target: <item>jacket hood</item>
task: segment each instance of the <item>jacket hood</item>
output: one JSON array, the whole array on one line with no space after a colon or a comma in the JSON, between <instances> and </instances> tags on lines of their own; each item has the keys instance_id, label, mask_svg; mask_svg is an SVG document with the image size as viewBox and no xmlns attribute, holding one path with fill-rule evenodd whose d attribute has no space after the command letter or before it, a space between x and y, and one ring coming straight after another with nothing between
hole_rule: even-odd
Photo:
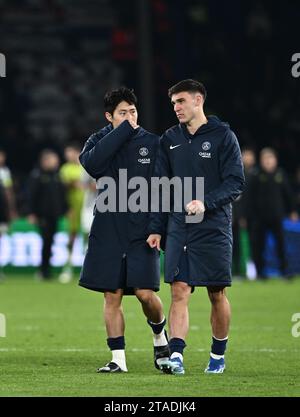
<instances>
[{"instance_id":1,"label":"jacket hood","mask_svg":"<svg viewBox=\"0 0 300 417\"><path fill-rule=\"evenodd\" d=\"M208 123L207 124L202 126L204 131L205 129L209 130L213 130L222 126L223 127L230 128L230 127L229 123L221 121L217 116L212 115L207 117L208 121Z\"/></svg>"},{"instance_id":2,"label":"jacket hood","mask_svg":"<svg viewBox=\"0 0 300 417\"><path fill-rule=\"evenodd\" d=\"M211 115L212 116L207 116L208 123L202 125L195 133L195 135L197 135L211 133L216 130L223 129L229 129L230 127L228 123L226 122L222 122L217 116ZM187 129L186 128L185 124L181 124L180 126L185 129Z\"/></svg>"}]
</instances>

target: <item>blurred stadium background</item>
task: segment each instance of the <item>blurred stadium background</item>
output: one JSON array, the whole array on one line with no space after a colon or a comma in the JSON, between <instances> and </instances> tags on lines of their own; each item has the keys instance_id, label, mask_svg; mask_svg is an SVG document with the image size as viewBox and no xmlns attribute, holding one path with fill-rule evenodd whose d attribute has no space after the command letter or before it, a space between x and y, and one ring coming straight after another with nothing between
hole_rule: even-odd
<instances>
[{"instance_id":1,"label":"blurred stadium background","mask_svg":"<svg viewBox=\"0 0 300 417\"><path fill-rule=\"evenodd\" d=\"M274 7L270 1L254 1L247 3L232 0L225 3L216 1L139 0L128 4L122 1L96 0L12 0L0 0L0 50L6 57L7 77L1 79L1 107L0 146L7 154L7 164L12 173L16 210L14 219L26 216L29 174L36 166L39 153L46 148L53 148L63 160L65 146L70 142L77 142L82 145L89 135L104 124L102 98L106 90L124 84L134 88L139 98L140 121L143 126L159 134L176 122L166 93L169 86L181 79L191 77L201 80L208 88L207 112L229 121L239 139L241 147L250 146L258 153L264 146L271 146L278 152L280 165L288 172L294 190L298 213L300 209L300 167L299 80L291 75L291 57L297 51L299 32L298 26L299 8L296 1ZM1 265L33 266L38 264L39 243L34 237L23 240L21 234L32 230L24 221L11 223L11 237L6 237L6 251L2 244ZM300 265L293 246L299 250L299 228L285 227L293 248L289 249L293 272L300 272ZM269 260L268 272L276 270L276 256L272 256L272 244L266 255ZM77 253L74 263L80 265L82 254ZM63 255L61 261L53 260L54 265L63 264Z\"/></svg>"},{"instance_id":2,"label":"blurred stadium background","mask_svg":"<svg viewBox=\"0 0 300 417\"><path fill-rule=\"evenodd\" d=\"M46 292L37 287L32 277L41 259L41 240L38 227L28 221L29 180L42 150L51 149L58 153L62 165L65 161L64 149L70 142L82 145L88 137L105 123L102 104L103 95L107 90L124 84L134 89L139 99L139 121L142 126L159 134L177 122L167 96L167 88L183 78L194 78L203 82L208 90L206 113L213 114L230 123L240 142L241 147L251 147L258 157L260 150L267 146L276 149L280 166L287 173L293 197L293 208L300 216L300 118L300 79L292 75L292 55L299 52L299 27L300 9L298 1L275 3L267 0L246 2L235 0L223 2L215 0L136 0L131 2L102 0L0 0L0 52L6 56L6 78L0 78L0 149L7 156L2 165L8 167L11 179L2 180L8 202L9 215L5 222L9 228L2 230L0 245L0 263L4 277L0 290L0 311L7 315L9 335L27 327L34 332L35 325L30 322L31 297L39 302L31 317L48 317L35 328L48 326L50 318L48 308L43 309L43 296L49 309L56 311L61 334L58 344L63 347L63 324L72 327L71 318L75 320L82 302L86 309L89 294L77 297L75 281L62 291L55 281L47 284L59 301L56 306L47 297ZM264 296L265 305L253 303L253 309L258 308L250 325L249 338L269 327L270 338L252 349L274 349L273 357L283 365L275 376L275 367L267 361L264 370L265 375L271 369L277 384L284 373L285 353L291 354L289 342L276 345L276 337L270 335L278 330L272 318L281 296L291 297L300 288L297 276L293 282L250 283L246 281L238 284L244 286L242 299L246 303L249 290L254 298ZM35 342L39 349L37 358L28 338L21 336L23 352L15 337L0 340L0 356L7 359L11 366L8 370L12 395L58 395L69 394L88 395L89 391L39 389L23 390L26 380L34 377L35 357L41 366L36 372L43 371L42 350L56 331L51 327ZM300 275L300 221L288 219L288 209L283 219L289 274ZM68 221L63 215L59 220L51 261L52 266L60 271L68 260ZM289 333L291 316L298 308L294 298L290 305L286 303L277 319L282 340L290 340L295 354L300 351ZM246 270L251 257L248 232L242 229L239 237L241 244L239 277L255 278L255 274ZM266 276L280 276L273 236L268 234L264 255ZM79 234L73 249L71 264L79 270L84 254L84 238ZM230 380L235 388L233 395L268 395L268 379L263 388L255 388L256 371L251 374L254 390L242 390ZM12 381L12 374L25 360L30 349L31 355L26 376L19 385ZM62 322L58 311L66 301L70 301L71 310L68 322ZM284 395L300 393L294 375L284 381L292 386ZM93 395L121 395L121 392L107 392L104 388ZM86 340L92 341L95 333L91 326ZM237 309L251 313L252 309L241 304ZM73 365L77 357L67 358L64 351L63 357ZM233 300L240 303L237 290L233 290ZM164 288L164 300L168 306L168 288ZM215 395L212 385L203 395ZM82 323L72 330L80 332L86 324ZM277 386L272 395L280 395L281 387ZM198 320L196 302L192 314ZM28 303L23 302L22 293L28 297ZM225 396L230 392L221 384ZM183 395L189 395L187 383ZM140 395L137 387L131 395ZM202 395L197 391L190 391L192 395ZM7 395L7 390L1 390L0 395ZM270 316L264 316L264 306ZM244 333L245 344L250 342ZM80 354L83 359L85 346ZM167 389L163 394L172 395ZM153 387L153 396L158 394ZM91 367L91 353L88 362Z\"/></svg>"}]
</instances>

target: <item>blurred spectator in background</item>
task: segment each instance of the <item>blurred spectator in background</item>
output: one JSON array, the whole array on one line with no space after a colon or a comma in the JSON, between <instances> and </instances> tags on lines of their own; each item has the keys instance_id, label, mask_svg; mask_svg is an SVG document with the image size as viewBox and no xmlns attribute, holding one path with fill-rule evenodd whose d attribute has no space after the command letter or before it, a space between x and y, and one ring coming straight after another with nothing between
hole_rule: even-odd
<instances>
[{"instance_id":1,"label":"blurred spectator in background","mask_svg":"<svg viewBox=\"0 0 300 417\"><path fill-rule=\"evenodd\" d=\"M70 144L65 149L65 157L66 161L62 166L60 170L61 178L67 189L67 198L69 209L68 213L69 241L68 249L69 249L68 261L59 277L59 281L62 283L69 283L72 279L73 271L71 261L73 248L76 237L81 230L81 214L83 203L84 193L81 179L84 171L79 161L79 155L82 148L77 144Z\"/></svg>"},{"instance_id":2,"label":"blurred spectator in background","mask_svg":"<svg viewBox=\"0 0 300 417\"><path fill-rule=\"evenodd\" d=\"M8 204L5 189L0 179L0 236L7 231L9 218L8 208Z\"/></svg>"},{"instance_id":3,"label":"blurred spectator in background","mask_svg":"<svg viewBox=\"0 0 300 417\"><path fill-rule=\"evenodd\" d=\"M28 221L33 224L37 224L40 229L42 240L42 257L38 275L39 279L43 280L50 278L50 265L51 249L55 232L56 232L59 218L66 213L67 209L66 194L65 188L60 178L59 171L59 157L54 151L46 149L41 153L38 169L34 169L30 176L28 191Z\"/></svg>"},{"instance_id":4,"label":"blurred spectator in background","mask_svg":"<svg viewBox=\"0 0 300 417\"><path fill-rule=\"evenodd\" d=\"M10 170L6 165L6 153L4 150L0 149L0 181L3 187L4 187L4 191L6 195L7 202L9 219L11 220L15 218L16 216L16 209L14 192L13 187L13 183L12 176Z\"/></svg>"},{"instance_id":5,"label":"blurred spectator in background","mask_svg":"<svg viewBox=\"0 0 300 417\"><path fill-rule=\"evenodd\" d=\"M91 226L93 219L94 210L95 202L97 196L96 183L95 179L90 176L86 171L84 171L81 179L82 185L84 189L84 196L83 205L81 213L81 229L84 235L84 242L86 245L88 236Z\"/></svg>"},{"instance_id":6,"label":"blurred spectator in background","mask_svg":"<svg viewBox=\"0 0 300 417\"><path fill-rule=\"evenodd\" d=\"M265 278L264 273L264 260L263 258L267 231L272 231L277 244L277 250L279 261L279 265L282 276L288 278L287 269L287 263L285 249L282 219L288 214L292 220L296 221L298 218L295 208L295 204L291 186L285 173L278 165L278 160L276 152L271 148L263 148L260 154L260 166L258 171L254 176L249 186L248 195L248 203L250 211L252 211L254 220L253 229L253 236L255 243L253 250L253 256L257 272L258 278Z\"/></svg>"},{"instance_id":7,"label":"blurred spectator in background","mask_svg":"<svg viewBox=\"0 0 300 417\"><path fill-rule=\"evenodd\" d=\"M300 166L298 166L296 170L295 178L294 180L293 187L296 199L296 208L298 216L300 215Z\"/></svg>"},{"instance_id":8,"label":"blurred spectator in background","mask_svg":"<svg viewBox=\"0 0 300 417\"><path fill-rule=\"evenodd\" d=\"M1 250L2 236L3 234L7 232L8 226L9 217L8 212L8 206L5 189L0 179L0 248ZM0 280L4 279L4 275L2 270L1 263L0 264Z\"/></svg>"},{"instance_id":9,"label":"blurred spectator in background","mask_svg":"<svg viewBox=\"0 0 300 417\"><path fill-rule=\"evenodd\" d=\"M256 170L256 157L254 149L250 147L246 147L242 149L242 157L244 169L245 181L246 185L244 191L233 204L233 221L232 225L233 235L233 271L235 275L240 276L244 273L241 263L242 259L241 234L241 230L247 231L251 250L253 245L252 246L253 235L252 231L253 219L253 213L249 205L249 186Z\"/></svg>"},{"instance_id":10,"label":"blurred spectator in background","mask_svg":"<svg viewBox=\"0 0 300 417\"><path fill-rule=\"evenodd\" d=\"M0 148L0 246L1 244L1 239L2 235L6 233L9 227L9 223L12 219L16 217L15 204L14 194L13 189L13 183L11 174L9 169L6 165L6 152ZM4 275L0 264L0 280L4 278Z\"/></svg>"}]
</instances>

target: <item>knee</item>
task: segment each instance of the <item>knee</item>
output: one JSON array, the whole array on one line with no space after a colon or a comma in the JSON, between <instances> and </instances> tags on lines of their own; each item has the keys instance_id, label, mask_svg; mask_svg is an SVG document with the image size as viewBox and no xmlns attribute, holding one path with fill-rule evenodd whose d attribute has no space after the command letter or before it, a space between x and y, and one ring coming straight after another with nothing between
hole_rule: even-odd
<instances>
[{"instance_id":1,"label":"knee","mask_svg":"<svg viewBox=\"0 0 300 417\"><path fill-rule=\"evenodd\" d=\"M105 306L106 308L108 307L117 308L121 306L122 298L122 294L118 292L115 293L111 292L106 292L104 295L105 302Z\"/></svg>"},{"instance_id":2,"label":"knee","mask_svg":"<svg viewBox=\"0 0 300 417\"><path fill-rule=\"evenodd\" d=\"M213 304L219 303L225 301L223 300L227 300L224 288L212 288L208 289L208 295L211 302Z\"/></svg>"},{"instance_id":3,"label":"knee","mask_svg":"<svg viewBox=\"0 0 300 417\"><path fill-rule=\"evenodd\" d=\"M137 290L136 289L135 294L139 301L143 304L150 304L153 300L154 295L153 291L147 290Z\"/></svg>"},{"instance_id":4,"label":"knee","mask_svg":"<svg viewBox=\"0 0 300 417\"><path fill-rule=\"evenodd\" d=\"M176 282L172 284L172 291L171 289L172 295L172 301L175 302L187 302L191 293L191 288L188 284L181 282Z\"/></svg>"}]
</instances>

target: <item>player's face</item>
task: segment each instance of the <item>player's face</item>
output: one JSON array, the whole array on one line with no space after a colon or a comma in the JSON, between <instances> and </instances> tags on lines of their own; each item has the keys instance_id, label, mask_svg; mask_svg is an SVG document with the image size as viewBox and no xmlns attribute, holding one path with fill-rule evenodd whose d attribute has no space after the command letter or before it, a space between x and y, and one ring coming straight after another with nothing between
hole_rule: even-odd
<instances>
[{"instance_id":1,"label":"player's face","mask_svg":"<svg viewBox=\"0 0 300 417\"><path fill-rule=\"evenodd\" d=\"M242 155L243 163L246 169L250 168L254 166L256 162L256 158L254 152L250 150L246 150L242 152Z\"/></svg>"},{"instance_id":2,"label":"player's face","mask_svg":"<svg viewBox=\"0 0 300 417\"><path fill-rule=\"evenodd\" d=\"M180 123L190 123L196 116L201 106L203 106L203 100L202 95L198 93L180 92L172 95L171 100L174 110L178 119Z\"/></svg>"},{"instance_id":3,"label":"player's face","mask_svg":"<svg viewBox=\"0 0 300 417\"><path fill-rule=\"evenodd\" d=\"M4 152L0 152L0 166L4 166L6 161L6 156Z\"/></svg>"},{"instance_id":4,"label":"player's face","mask_svg":"<svg viewBox=\"0 0 300 417\"><path fill-rule=\"evenodd\" d=\"M57 170L59 166L59 159L57 155L53 153L49 154L46 155L42 157L41 162L41 168L47 171Z\"/></svg>"},{"instance_id":5,"label":"player's face","mask_svg":"<svg viewBox=\"0 0 300 417\"><path fill-rule=\"evenodd\" d=\"M138 114L135 105L123 101L118 104L118 105L115 109L112 115L106 111L105 115L107 119L107 120L111 122L114 128L117 128L122 122L126 120L130 121L134 124L137 124Z\"/></svg>"},{"instance_id":6,"label":"player's face","mask_svg":"<svg viewBox=\"0 0 300 417\"><path fill-rule=\"evenodd\" d=\"M66 147L65 150L65 159L69 162L74 163L78 163L79 161L79 157L80 153L79 150L76 149L72 147Z\"/></svg>"},{"instance_id":7,"label":"player's face","mask_svg":"<svg viewBox=\"0 0 300 417\"><path fill-rule=\"evenodd\" d=\"M265 153L261 156L260 160L262 168L267 172L272 172L276 170L277 166L277 160L276 156L272 153Z\"/></svg>"}]
</instances>

